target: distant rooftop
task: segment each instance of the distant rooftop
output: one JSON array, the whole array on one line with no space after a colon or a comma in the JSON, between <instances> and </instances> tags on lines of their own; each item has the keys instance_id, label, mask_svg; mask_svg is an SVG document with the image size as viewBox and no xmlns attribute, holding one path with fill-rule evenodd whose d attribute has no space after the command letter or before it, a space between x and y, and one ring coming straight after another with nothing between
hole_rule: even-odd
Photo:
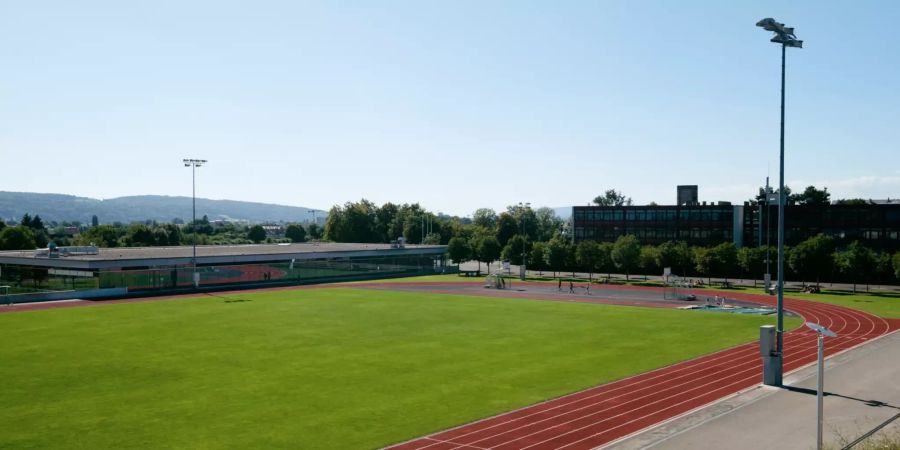
<instances>
[{"instance_id":1,"label":"distant rooftop","mask_svg":"<svg viewBox=\"0 0 900 450\"><path fill-rule=\"evenodd\" d=\"M392 244L335 243L295 243L286 244L229 245L217 246L196 246L198 263L210 263L245 262L295 258L302 259L329 257L380 255L392 253L442 253L446 247L441 245L407 245L403 248L392 248ZM82 254L52 258L45 256L36 256L37 251L0 251L0 263L13 264L26 264L57 267L75 267L94 268L120 266L188 263L192 257L192 246L180 246L178 247L146 247L100 248L98 254Z\"/></svg>"}]
</instances>

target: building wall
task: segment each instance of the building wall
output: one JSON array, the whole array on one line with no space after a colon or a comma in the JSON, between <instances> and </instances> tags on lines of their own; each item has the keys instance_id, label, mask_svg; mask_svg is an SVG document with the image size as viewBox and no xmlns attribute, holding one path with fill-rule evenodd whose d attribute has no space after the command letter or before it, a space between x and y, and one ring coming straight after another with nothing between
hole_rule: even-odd
<instances>
[{"instance_id":1,"label":"building wall","mask_svg":"<svg viewBox=\"0 0 900 450\"><path fill-rule=\"evenodd\" d=\"M626 234L635 235L644 244L658 245L667 241L686 241L689 245L712 246L731 241L738 246L766 245L767 236L771 245L777 245L777 206L761 207L754 205L733 206L723 205L696 205L692 206L655 206L607 207L593 206L575 207L573 213L573 234L575 242L588 239L609 243ZM786 205L785 220L785 244L792 246L820 233L832 236L840 248L856 240L873 249L880 251L900 251L900 205L834 205L822 206Z\"/></svg>"},{"instance_id":2,"label":"building wall","mask_svg":"<svg viewBox=\"0 0 900 450\"><path fill-rule=\"evenodd\" d=\"M634 235L644 244L658 245L668 241L685 241L691 245L711 246L724 242L733 242L735 237L734 207L729 205L694 205L692 206L631 206L611 207L593 206L575 207L573 212L574 238L575 242L588 239L604 242L613 242L620 236L628 234Z\"/></svg>"}]
</instances>

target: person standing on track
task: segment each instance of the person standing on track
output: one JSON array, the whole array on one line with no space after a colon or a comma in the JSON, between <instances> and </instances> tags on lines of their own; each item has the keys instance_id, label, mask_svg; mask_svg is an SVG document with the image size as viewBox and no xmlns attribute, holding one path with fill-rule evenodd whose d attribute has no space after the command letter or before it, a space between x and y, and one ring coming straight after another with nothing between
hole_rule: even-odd
<instances>
[{"instance_id":1,"label":"person standing on track","mask_svg":"<svg viewBox=\"0 0 900 450\"><path fill-rule=\"evenodd\" d=\"M562 282L560 278L558 281L558 291L562 292L561 291L562 285Z\"/></svg>"},{"instance_id":2,"label":"person standing on track","mask_svg":"<svg viewBox=\"0 0 900 450\"><path fill-rule=\"evenodd\" d=\"M570 281L569 284L569 293L575 294L574 293L574 286L572 281Z\"/></svg>"}]
</instances>

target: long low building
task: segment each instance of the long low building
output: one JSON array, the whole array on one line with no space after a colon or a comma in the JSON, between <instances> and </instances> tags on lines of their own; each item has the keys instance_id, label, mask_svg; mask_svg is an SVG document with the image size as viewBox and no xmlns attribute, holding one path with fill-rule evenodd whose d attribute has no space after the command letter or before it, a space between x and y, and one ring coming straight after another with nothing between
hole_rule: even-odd
<instances>
[{"instance_id":1,"label":"long low building","mask_svg":"<svg viewBox=\"0 0 900 450\"><path fill-rule=\"evenodd\" d=\"M446 246L434 245L359 244L339 243L313 243L309 244L275 244L196 247L196 265L192 247L97 248L93 247L65 247L28 251L0 251L0 302L17 302L79 298L96 298L230 288L272 285L304 284L442 273L450 270L445 257Z\"/></svg>"}]
</instances>

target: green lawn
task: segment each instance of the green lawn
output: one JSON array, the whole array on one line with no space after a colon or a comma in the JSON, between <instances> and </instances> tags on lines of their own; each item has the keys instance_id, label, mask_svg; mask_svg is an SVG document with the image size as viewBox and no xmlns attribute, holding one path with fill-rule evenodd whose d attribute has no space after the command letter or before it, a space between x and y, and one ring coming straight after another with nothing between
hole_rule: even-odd
<instances>
[{"instance_id":1,"label":"green lawn","mask_svg":"<svg viewBox=\"0 0 900 450\"><path fill-rule=\"evenodd\" d=\"M0 314L0 448L122 449L127 448L305 448L374 448L756 339L759 327L774 318L659 309L351 289L314 289L206 296L201 298Z\"/></svg>"}]
</instances>

